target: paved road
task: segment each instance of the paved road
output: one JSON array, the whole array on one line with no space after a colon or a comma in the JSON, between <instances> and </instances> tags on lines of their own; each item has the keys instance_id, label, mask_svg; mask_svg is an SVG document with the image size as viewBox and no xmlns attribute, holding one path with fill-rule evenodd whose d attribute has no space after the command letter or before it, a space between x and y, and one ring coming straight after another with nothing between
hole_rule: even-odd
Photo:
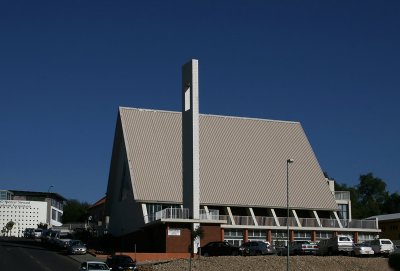
<instances>
[{"instance_id":1,"label":"paved road","mask_svg":"<svg viewBox=\"0 0 400 271\"><path fill-rule=\"evenodd\" d=\"M89 255L84 255L68 256L57 251L50 250L42 246L40 242L33 240L18 238L0 238L0 270L5 271L77 271L80 265L80 262L87 260L92 260L96 258L88 254Z\"/></svg>"}]
</instances>

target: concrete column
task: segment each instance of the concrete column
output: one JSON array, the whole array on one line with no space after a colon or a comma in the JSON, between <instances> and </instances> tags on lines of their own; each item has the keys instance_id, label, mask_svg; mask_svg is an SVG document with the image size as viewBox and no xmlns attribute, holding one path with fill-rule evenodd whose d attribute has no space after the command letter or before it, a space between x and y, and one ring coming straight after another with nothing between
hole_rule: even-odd
<instances>
[{"instance_id":1,"label":"concrete column","mask_svg":"<svg viewBox=\"0 0 400 271\"><path fill-rule=\"evenodd\" d=\"M271 245L272 243L272 231L273 230L269 229L267 231L267 240L265 241L268 241Z\"/></svg>"},{"instance_id":2,"label":"concrete column","mask_svg":"<svg viewBox=\"0 0 400 271\"><path fill-rule=\"evenodd\" d=\"M248 240L248 229L244 229L243 232L243 242L247 242Z\"/></svg>"},{"instance_id":3,"label":"concrete column","mask_svg":"<svg viewBox=\"0 0 400 271\"><path fill-rule=\"evenodd\" d=\"M182 150L183 202L184 208L188 208L190 218L199 219L199 211L200 207L199 194L199 115L199 100L198 93L199 89L198 80L198 60L192 59L182 67Z\"/></svg>"},{"instance_id":4,"label":"concrete column","mask_svg":"<svg viewBox=\"0 0 400 271\"><path fill-rule=\"evenodd\" d=\"M312 231L311 240L312 242L316 242L317 239L316 232L315 230Z\"/></svg>"},{"instance_id":5,"label":"concrete column","mask_svg":"<svg viewBox=\"0 0 400 271\"><path fill-rule=\"evenodd\" d=\"M289 237L291 238L289 238L290 242L293 242L294 240L294 232L295 231L291 230L290 231Z\"/></svg>"},{"instance_id":6,"label":"concrete column","mask_svg":"<svg viewBox=\"0 0 400 271\"><path fill-rule=\"evenodd\" d=\"M358 232L354 232L354 241L353 239L354 243L358 243L359 235L359 233Z\"/></svg>"}]
</instances>

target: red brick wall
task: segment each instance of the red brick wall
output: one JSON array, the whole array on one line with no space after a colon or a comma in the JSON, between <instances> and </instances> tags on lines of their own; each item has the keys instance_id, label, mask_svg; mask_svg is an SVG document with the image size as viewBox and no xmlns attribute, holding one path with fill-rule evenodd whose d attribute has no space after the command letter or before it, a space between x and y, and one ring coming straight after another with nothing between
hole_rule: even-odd
<instances>
[{"instance_id":1,"label":"red brick wall","mask_svg":"<svg viewBox=\"0 0 400 271\"><path fill-rule=\"evenodd\" d=\"M191 226L190 224L186 225L182 224L182 225L173 224L169 226L172 228L178 229L180 229L180 236L169 236L168 233L168 225L166 228L165 240L166 242L166 252L169 253L188 253L189 251L189 246L191 242L191 232L189 227Z\"/></svg>"},{"instance_id":2,"label":"red brick wall","mask_svg":"<svg viewBox=\"0 0 400 271\"><path fill-rule=\"evenodd\" d=\"M223 239L221 239L221 229L219 223L218 225L212 224L201 224L201 228L203 229L203 236L201 239L201 246L213 241L223 241Z\"/></svg>"},{"instance_id":3,"label":"red brick wall","mask_svg":"<svg viewBox=\"0 0 400 271\"><path fill-rule=\"evenodd\" d=\"M192 223L173 223L171 224L158 224L119 238L115 241L116 245L115 249L118 251L133 252L135 245L137 252L173 253L188 253L191 242L191 231ZM210 224L201 224L201 228L203 229L203 235L201 239L201 246L213 241L223 241L223 232L220 227L220 225ZM180 235L168 235L169 226L172 229L180 229Z\"/></svg>"}]
</instances>

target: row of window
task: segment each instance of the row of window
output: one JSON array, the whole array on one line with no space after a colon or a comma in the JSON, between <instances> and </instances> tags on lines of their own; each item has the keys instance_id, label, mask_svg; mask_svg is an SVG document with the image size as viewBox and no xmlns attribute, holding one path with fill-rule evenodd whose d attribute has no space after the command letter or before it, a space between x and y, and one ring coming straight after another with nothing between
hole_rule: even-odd
<instances>
[{"instance_id":1,"label":"row of window","mask_svg":"<svg viewBox=\"0 0 400 271\"><path fill-rule=\"evenodd\" d=\"M19 213L25 214L29 213L27 212L21 211L15 211L15 213L21 214ZM14 213L14 211L6 210L8 211L3 211L3 213L7 213L5 212L10 213ZM29 212L31 214L34 213L34 214L38 214L40 212Z\"/></svg>"},{"instance_id":2,"label":"row of window","mask_svg":"<svg viewBox=\"0 0 400 271\"><path fill-rule=\"evenodd\" d=\"M243 229L225 229L224 234L224 240L236 246L240 246L243 242ZM287 230L272 230L272 243L275 245L286 245L287 239ZM247 239L254 241L266 241L266 237L265 230L248 230L249 235ZM294 240L311 240L311 231L294 231ZM316 240L328 239L333 237L333 233L326 231L316 231ZM358 241L363 242L367 240L372 240L376 237L375 234L369 233L358 233ZM351 232L342 232L339 234L348 236L354 240L354 234Z\"/></svg>"},{"instance_id":3,"label":"row of window","mask_svg":"<svg viewBox=\"0 0 400 271\"><path fill-rule=\"evenodd\" d=\"M225 237L243 237L243 230L241 229L225 229L224 234ZM249 238L253 237L257 238L259 237L266 238L267 234L267 230L255 230L249 229L248 232L248 236ZM311 231L294 231L294 235L295 239L311 239ZM271 230L272 238L281 239L287 239L287 231L285 230ZM333 236L332 232L322 231L317 231L316 234L317 239L327 239Z\"/></svg>"},{"instance_id":4,"label":"row of window","mask_svg":"<svg viewBox=\"0 0 400 271\"><path fill-rule=\"evenodd\" d=\"M1 206L0 204L0 209L4 208L5 209L9 209L13 207L16 209L18 208L19 209L24 209L33 210L31 209L35 210L39 210L40 209L35 207L31 208L33 207L19 206L15 206L17 205L12 206L12 207L8 205L6 206Z\"/></svg>"},{"instance_id":5,"label":"row of window","mask_svg":"<svg viewBox=\"0 0 400 271\"><path fill-rule=\"evenodd\" d=\"M0 218L3 217L21 217L20 215L16 216L18 215L4 215L0 216ZM40 217L37 215L38 216L33 216L29 215L31 216L21 216L23 217L21 218L30 217Z\"/></svg>"}]
</instances>

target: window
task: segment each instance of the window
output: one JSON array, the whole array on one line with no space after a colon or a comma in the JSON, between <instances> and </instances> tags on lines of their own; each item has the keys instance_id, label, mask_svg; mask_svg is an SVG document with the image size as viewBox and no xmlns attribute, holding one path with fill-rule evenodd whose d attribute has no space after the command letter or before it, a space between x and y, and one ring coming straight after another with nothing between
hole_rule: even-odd
<instances>
[{"instance_id":1,"label":"window","mask_svg":"<svg viewBox=\"0 0 400 271\"><path fill-rule=\"evenodd\" d=\"M57 220L57 211L54 209L52 209L52 220Z\"/></svg>"},{"instance_id":2,"label":"window","mask_svg":"<svg viewBox=\"0 0 400 271\"><path fill-rule=\"evenodd\" d=\"M251 237L266 237L266 231L264 230L253 230L249 229L248 232L248 236Z\"/></svg>"}]
</instances>

